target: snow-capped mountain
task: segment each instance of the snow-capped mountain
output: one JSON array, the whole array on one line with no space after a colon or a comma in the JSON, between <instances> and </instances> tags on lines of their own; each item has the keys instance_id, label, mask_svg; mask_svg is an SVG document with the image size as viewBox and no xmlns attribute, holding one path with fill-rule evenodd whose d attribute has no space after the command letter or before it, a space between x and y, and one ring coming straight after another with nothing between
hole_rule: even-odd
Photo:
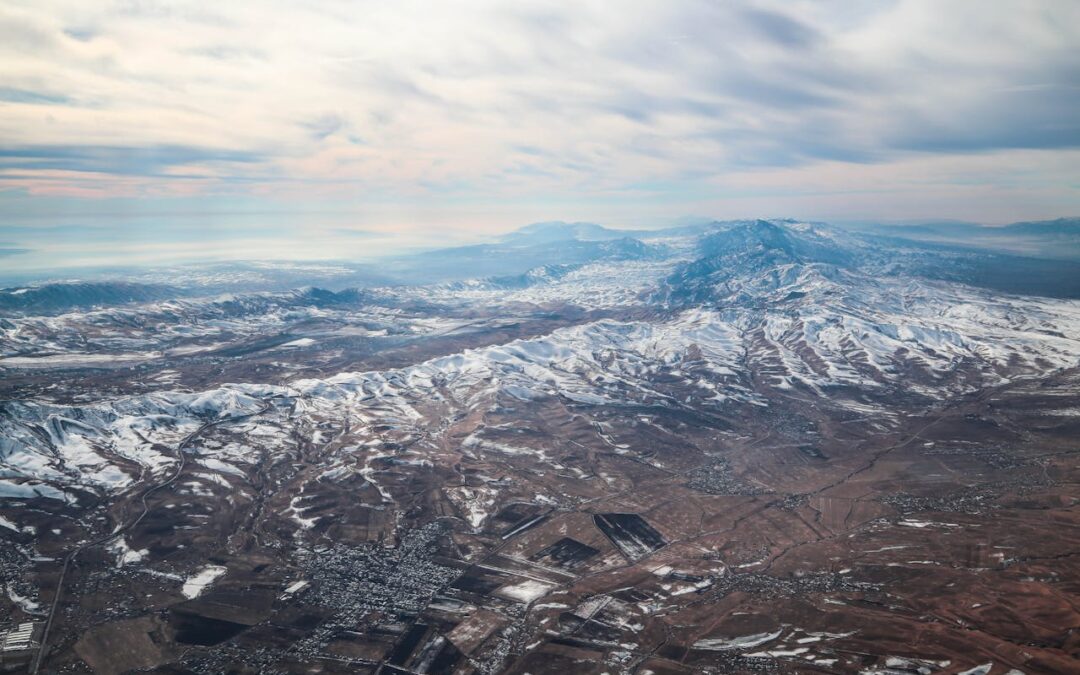
<instances>
[{"instance_id":1,"label":"snow-capped mountain","mask_svg":"<svg viewBox=\"0 0 1080 675\"><path fill-rule=\"evenodd\" d=\"M1062 628L1078 621L1067 581L1075 571L1076 437L1080 424L1080 299L1049 273L1065 264L848 232L818 222L738 220L635 233L579 223L541 224L492 244L404 257L387 263L387 273L416 276L361 288L275 290L272 270L256 267L254 288L221 295L215 268L174 296L80 295L35 310L32 302L0 319L0 612L54 625L49 664L120 663L113 671L175 668L188 672L311 672L310 662L335 672L495 673L554 672L979 672L1066 672L1073 658ZM346 267L302 272L344 278L360 272Z\"/></svg>"},{"instance_id":2,"label":"snow-capped mountain","mask_svg":"<svg viewBox=\"0 0 1080 675\"><path fill-rule=\"evenodd\" d=\"M753 220L715 228L688 242L670 236L660 242L690 252L657 260L621 260L541 267L517 276L439 285L336 294L316 290L158 303L37 319L9 319L3 329L7 353L45 345L54 355L70 350L111 350L118 360L130 356L146 363L185 353L177 341L197 334L221 351L221 337L281 331L305 348L304 333L325 322L389 334L422 336L431 332L433 318L576 306L602 315L583 314L545 334L453 352L408 366L223 386L195 393L162 390L147 395L108 397L83 406L9 401L1 410L3 489L9 494L76 489L122 489L178 460L161 451L209 420L251 413L269 399L289 401L262 415L286 438L298 420L309 426L347 410L367 420L410 427L416 435L434 434L444 420L540 399L561 399L600 407L663 406L726 414L741 406L765 406L776 392L791 392L836 406L893 415L898 399L913 408L946 397L1080 365L1080 302L1011 295L912 275L911 256L820 225ZM0 360L15 368L33 359Z\"/></svg>"}]
</instances>

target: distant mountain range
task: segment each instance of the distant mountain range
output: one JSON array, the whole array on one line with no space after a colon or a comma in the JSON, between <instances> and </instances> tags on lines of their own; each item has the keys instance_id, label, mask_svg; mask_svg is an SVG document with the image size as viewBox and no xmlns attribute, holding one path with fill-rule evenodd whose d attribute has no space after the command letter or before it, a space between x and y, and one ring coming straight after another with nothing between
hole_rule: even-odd
<instances>
[{"instance_id":1,"label":"distant mountain range","mask_svg":"<svg viewBox=\"0 0 1080 675\"><path fill-rule=\"evenodd\" d=\"M183 266L161 270L118 270L86 280L47 282L0 289L0 314L63 312L76 309L237 292L279 292L309 285L334 290L443 283L488 279L513 286L532 283L526 275L545 268L552 272L592 263L661 260L674 255L691 240L699 257L686 272L732 272L732 265L767 264L794 260L833 264L842 267L876 265L877 271L961 282L1002 291L1060 297L1080 297L1080 218L1064 218L1050 221L1022 222L998 228L950 221L910 225L864 225L840 228L820 223L808 224L787 219L710 221L655 230L612 229L595 223L554 221L528 225L492 243L446 248L383 259L377 265L345 262L309 263L241 262Z\"/></svg>"},{"instance_id":2,"label":"distant mountain range","mask_svg":"<svg viewBox=\"0 0 1080 675\"><path fill-rule=\"evenodd\" d=\"M1027 256L1071 260L1080 260L1080 218L1073 217L1052 220L1019 222L999 227L984 226L980 224L956 221L941 221L906 225L884 224L863 224L848 226L853 230L910 240L948 243Z\"/></svg>"}]
</instances>

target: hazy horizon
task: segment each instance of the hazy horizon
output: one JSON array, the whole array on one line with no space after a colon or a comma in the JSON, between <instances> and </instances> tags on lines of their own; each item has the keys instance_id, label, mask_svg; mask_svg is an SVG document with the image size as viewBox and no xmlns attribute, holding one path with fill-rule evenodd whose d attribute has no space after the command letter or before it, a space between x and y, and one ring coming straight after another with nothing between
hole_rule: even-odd
<instances>
[{"instance_id":1,"label":"hazy horizon","mask_svg":"<svg viewBox=\"0 0 1080 675\"><path fill-rule=\"evenodd\" d=\"M732 220L793 220L799 222L823 222L846 229L871 229L893 226L906 227L946 223L984 227L990 230L1011 223L991 224L953 219L923 219L901 220L858 219L826 221L778 216L750 216L728 219L699 216L684 216L649 224L559 220L515 224L490 231L465 230L441 231L435 228L414 231L409 237L375 229L353 229L333 224L335 219L348 218L348 213L299 214L321 224L317 230L305 233L305 242L300 244L287 222L298 214L241 214L252 222L221 229L213 228L214 214L187 215L189 222L175 216L145 216L146 221L161 217L172 225L152 237L139 237L139 219L125 227L111 226L88 227L59 225L7 227L8 234L20 243L0 241L0 260L4 261L0 285L80 278L84 276L101 277L167 266L278 261L310 264L347 262L377 266L380 260L448 248L498 242L509 234L526 227L550 223L586 223L648 236L652 232L685 224ZM966 233L957 241L977 248L990 243L973 239ZM102 253L80 253L87 246Z\"/></svg>"}]
</instances>

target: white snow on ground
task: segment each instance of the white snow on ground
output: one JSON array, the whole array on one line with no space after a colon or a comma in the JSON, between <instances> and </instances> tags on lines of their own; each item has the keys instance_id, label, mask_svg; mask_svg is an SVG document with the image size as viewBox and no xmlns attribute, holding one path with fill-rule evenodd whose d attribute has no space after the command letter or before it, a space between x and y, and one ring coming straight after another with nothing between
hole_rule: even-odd
<instances>
[{"instance_id":1,"label":"white snow on ground","mask_svg":"<svg viewBox=\"0 0 1080 675\"><path fill-rule=\"evenodd\" d=\"M301 528L306 530L312 528L317 524L319 517L308 518L302 517L306 507L298 507L297 503L303 498L302 495L294 497L290 500L290 504L286 512Z\"/></svg>"},{"instance_id":2,"label":"white snow on ground","mask_svg":"<svg viewBox=\"0 0 1080 675\"><path fill-rule=\"evenodd\" d=\"M30 499L42 497L64 501L69 501L69 497L62 491L47 484L34 482L18 483L0 479L0 498ZM47 473L47 470L42 472Z\"/></svg>"},{"instance_id":3,"label":"white snow on ground","mask_svg":"<svg viewBox=\"0 0 1080 675\"><path fill-rule=\"evenodd\" d=\"M208 344L194 344L171 348L165 351L165 354L169 356L181 356L211 351L227 345L229 343L223 342L215 342Z\"/></svg>"},{"instance_id":4,"label":"white snow on ground","mask_svg":"<svg viewBox=\"0 0 1080 675\"><path fill-rule=\"evenodd\" d=\"M191 599L199 596L208 587L215 581L227 572L227 568L221 566L209 565L201 570L195 575L185 580L181 592L186 598Z\"/></svg>"},{"instance_id":5,"label":"white snow on ground","mask_svg":"<svg viewBox=\"0 0 1080 675\"><path fill-rule=\"evenodd\" d=\"M440 284L422 289L383 289L390 297L412 298L421 290L425 300L448 305L474 304L486 306L511 308L522 305L545 305L553 303L566 303L589 309L645 305L648 301L644 295L671 273L683 258L673 258L661 261L620 261L600 262L584 265L556 278L548 275L546 268L537 268L527 274L532 283L523 288L511 288L483 279Z\"/></svg>"},{"instance_id":6,"label":"white snow on ground","mask_svg":"<svg viewBox=\"0 0 1080 675\"><path fill-rule=\"evenodd\" d=\"M111 456L121 456L142 466L151 474L160 474L176 464L177 458L161 451L161 446L175 447L209 420L228 419L259 412L265 397L284 393L285 389L256 385L228 385L221 388L201 393L167 392L105 400L88 405L61 405L32 401L19 401L6 403L10 416L0 422L0 469L8 469L11 475L20 475L66 485L74 484L104 490L116 490L130 486L136 477L118 467ZM34 490L10 482L0 486L0 495L26 498L35 496ZM45 496L62 498L55 488L46 486Z\"/></svg>"},{"instance_id":7,"label":"white snow on ground","mask_svg":"<svg viewBox=\"0 0 1080 675\"><path fill-rule=\"evenodd\" d=\"M716 638L699 640L692 646L696 649L715 651L739 650L756 647L777 639L783 633L782 629L772 633L761 633L729 638Z\"/></svg>"},{"instance_id":8,"label":"white snow on ground","mask_svg":"<svg viewBox=\"0 0 1080 675\"><path fill-rule=\"evenodd\" d=\"M956 528L961 526L954 523L950 523L927 521L922 521L906 518L896 523L901 526L910 527L918 529L922 529L930 527L935 527Z\"/></svg>"},{"instance_id":9,"label":"white snow on ground","mask_svg":"<svg viewBox=\"0 0 1080 675\"><path fill-rule=\"evenodd\" d=\"M711 586L714 582L710 579L704 579L696 583L671 586L670 595L674 596L678 596L700 591Z\"/></svg>"},{"instance_id":10,"label":"white snow on ground","mask_svg":"<svg viewBox=\"0 0 1080 675\"><path fill-rule=\"evenodd\" d=\"M6 587L6 593L9 599L24 611L31 614L38 612L41 608L39 603L19 594L8 584Z\"/></svg>"},{"instance_id":11,"label":"white snow on ground","mask_svg":"<svg viewBox=\"0 0 1080 675\"><path fill-rule=\"evenodd\" d=\"M809 648L803 647L783 650L770 650L745 654L746 657L757 658L779 658L800 656L809 652Z\"/></svg>"},{"instance_id":12,"label":"white snow on ground","mask_svg":"<svg viewBox=\"0 0 1080 675\"><path fill-rule=\"evenodd\" d=\"M245 474L235 466L214 458L199 458L198 463L210 469L218 472L230 474L245 478Z\"/></svg>"},{"instance_id":13,"label":"white snow on ground","mask_svg":"<svg viewBox=\"0 0 1080 675\"><path fill-rule=\"evenodd\" d=\"M280 347L305 347L313 345L317 342L311 338L301 338L281 344Z\"/></svg>"},{"instance_id":14,"label":"white snow on ground","mask_svg":"<svg viewBox=\"0 0 1080 675\"><path fill-rule=\"evenodd\" d=\"M884 668L876 667L859 671L860 675L872 675L901 672L910 673L929 673L951 666L951 660L935 660L911 658L907 657L890 656L885 659Z\"/></svg>"},{"instance_id":15,"label":"white snow on ground","mask_svg":"<svg viewBox=\"0 0 1080 675\"><path fill-rule=\"evenodd\" d=\"M830 403L865 415L882 413L874 403L846 399L841 384L885 392L912 368L927 375L905 381L906 388L938 398L1014 378L1080 364L1080 302L996 294L954 284L878 278L811 265L780 266L762 277L742 280L765 298L801 293L803 300L775 313L733 303L721 309L702 307L648 320L620 321L605 319L555 330L547 335L463 351L399 369L341 373L325 379L301 379L284 386L230 384L204 392L163 392L104 400L86 405L61 405L30 401L9 401L0 428L0 496L28 498L38 495L60 498L78 485L99 492L129 488L136 480L167 471L178 459L161 448L174 448L209 419L226 420L257 412L271 396L296 401L296 415L339 416L345 405L364 421L408 427L429 419L433 406L471 408L559 396L578 402L611 405L683 405L689 388L703 405L761 404L765 401L745 374L765 371L764 381L781 390L800 386L829 396ZM557 279L523 289L520 294L540 303L555 298L585 302L604 287L651 288L670 271L667 263L591 264ZM252 444L195 444L201 464L220 473L231 473L224 461L252 461L253 455L288 442L293 425L284 407L245 423L242 429ZM461 494L455 499L472 526L479 527L487 516L486 495ZM522 449L475 436L466 450L512 453ZM370 461L361 474L387 497ZM477 303L507 291L476 287ZM119 468L116 455L136 463L143 471ZM421 295L437 291L412 289L393 292ZM963 362L965 377L950 376ZM638 303L619 295L618 303ZM909 527L931 527L907 520Z\"/></svg>"},{"instance_id":16,"label":"white snow on ground","mask_svg":"<svg viewBox=\"0 0 1080 675\"><path fill-rule=\"evenodd\" d=\"M497 491L491 488L483 487L456 487L444 490L446 495L463 513L467 521L473 529L478 529L488 517L490 508L494 505L498 495Z\"/></svg>"},{"instance_id":17,"label":"white snow on ground","mask_svg":"<svg viewBox=\"0 0 1080 675\"><path fill-rule=\"evenodd\" d=\"M310 581L304 580L299 580L294 582L284 589L284 593L289 594L295 593L308 585Z\"/></svg>"},{"instance_id":18,"label":"white snow on ground","mask_svg":"<svg viewBox=\"0 0 1080 675\"><path fill-rule=\"evenodd\" d=\"M546 595L557 587L553 584L549 584L534 580L525 580L518 583L507 585L496 590L495 594L512 600L516 600L525 603L529 603Z\"/></svg>"},{"instance_id":19,"label":"white snow on ground","mask_svg":"<svg viewBox=\"0 0 1080 675\"><path fill-rule=\"evenodd\" d=\"M398 370L339 374L326 380L300 380L294 385L310 397L381 402L400 400L399 414L412 416L410 392L430 392L439 381L470 402L499 391L523 400L557 393L582 402L615 403L668 398L647 377L663 367L676 374L689 349L701 350L697 376L690 380L702 389L703 399L752 401L756 398L739 376L760 359L778 359L785 371L775 376L774 386L786 388L798 383L816 389L851 383L875 388L894 380L905 365L921 368L941 379L941 385L911 384L929 392L966 385L945 380L960 359L982 371L988 383L1000 383L1004 368L1015 374L1046 372L1047 367L1065 367L1080 364L1080 339L1067 337L1066 325L1080 329L1080 303L1058 300L1052 310L1043 299L1031 299L1035 306L1027 320L1057 329L1035 333L1020 319L1026 307L1010 313L992 310L997 302L1021 302L1015 299L1000 300L969 290L944 289L916 284L900 288L872 283L864 297L846 298L836 308L827 300L780 314L763 315L757 310L688 310L664 322L622 322L607 320L557 330L548 335L462 352ZM986 309L959 314L928 306L936 293L946 294L946 300ZM925 311L911 312L907 303L927 304Z\"/></svg>"},{"instance_id":20,"label":"white snow on ground","mask_svg":"<svg viewBox=\"0 0 1080 675\"><path fill-rule=\"evenodd\" d=\"M149 549L134 550L129 546L124 537L118 537L109 545L109 549L117 556L117 561L116 565L118 568L133 563L139 562L149 553Z\"/></svg>"},{"instance_id":21,"label":"white snow on ground","mask_svg":"<svg viewBox=\"0 0 1080 675\"><path fill-rule=\"evenodd\" d=\"M231 488L231 484L220 475L201 472L197 472L192 474L197 478L228 488Z\"/></svg>"},{"instance_id":22,"label":"white snow on ground","mask_svg":"<svg viewBox=\"0 0 1080 675\"><path fill-rule=\"evenodd\" d=\"M1047 416L1080 417L1080 408L1072 407L1074 408L1059 408L1041 411L1037 414Z\"/></svg>"},{"instance_id":23,"label":"white snow on ground","mask_svg":"<svg viewBox=\"0 0 1080 675\"><path fill-rule=\"evenodd\" d=\"M100 354L82 353L67 353L62 354L35 356L13 356L0 358L0 367L19 368L42 368L71 367L97 365L107 365L118 363L150 359L157 355L150 353Z\"/></svg>"}]
</instances>

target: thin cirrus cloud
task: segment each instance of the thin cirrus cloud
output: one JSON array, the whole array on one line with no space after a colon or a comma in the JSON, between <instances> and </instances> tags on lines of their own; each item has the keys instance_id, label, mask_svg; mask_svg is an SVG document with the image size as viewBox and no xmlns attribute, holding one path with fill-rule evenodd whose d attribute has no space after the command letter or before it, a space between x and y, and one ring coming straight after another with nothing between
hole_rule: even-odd
<instances>
[{"instance_id":1,"label":"thin cirrus cloud","mask_svg":"<svg viewBox=\"0 0 1080 675\"><path fill-rule=\"evenodd\" d=\"M151 177L162 177L170 168L201 164L217 164L258 163L262 158L257 153L208 147L143 145L121 146L73 145L58 146L54 145L30 146L26 145L0 149L0 161L5 167L32 172L49 169L115 175L131 175Z\"/></svg>"},{"instance_id":2,"label":"thin cirrus cloud","mask_svg":"<svg viewBox=\"0 0 1080 675\"><path fill-rule=\"evenodd\" d=\"M398 227L445 217L447 223L491 232L536 217L656 221L693 211L719 215L793 214L809 217L962 217L998 222L1012 215L1043 217L1079 207L1080 4L1061 1L941 2L914 0L864 2L710 2L705 0L541 2L290 2L14 1L0 9L0 207L14 212L33 201L127 199L136 208L163 200L242 199L285 209L330 202L357 209L357 228ZM934 214L919 212L920 166L933 176ZM980 194L1010 195L1010 208L979 198Z\"/></svg>"}]
</instances>

